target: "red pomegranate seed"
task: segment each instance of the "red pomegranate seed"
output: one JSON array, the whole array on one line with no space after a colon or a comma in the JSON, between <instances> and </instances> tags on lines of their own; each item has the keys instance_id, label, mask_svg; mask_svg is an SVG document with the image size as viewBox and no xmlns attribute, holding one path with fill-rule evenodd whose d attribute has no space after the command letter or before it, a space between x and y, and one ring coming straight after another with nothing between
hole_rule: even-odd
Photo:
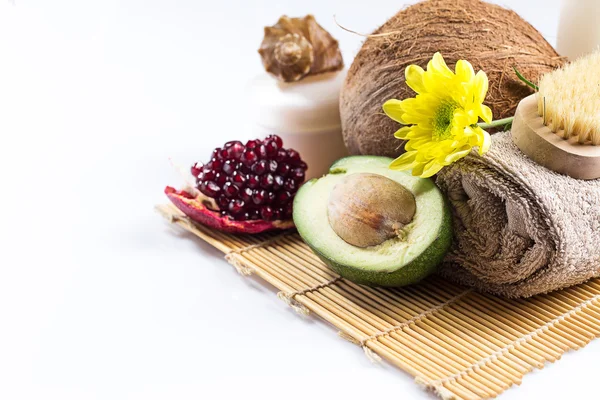
<instances>
[{"instance_id":1,"label":"red pomegranate seed","mask_svg":"<svg viewBox=\"0 0 600 400\"><path fill-rule=\"evenodd\" d=\"M274 173L277 171L278 165L277 161L273 160L270 160L268 163L267 168L269 172Z\"/></svg>"},{"instance_id":2,"label":"red pomegranate seed","mask_svg":"<svg viewBox=\"0 0 600 400\"><path fill-rule=\"evenodd\" d=\"M234 172L231 177L231 182L239 188L243 187L245 183L246 179L244 174L239 171L234 171Z\"/></svg>"},{"instance_id":3,"label":"red pomegranate seed","mask_svg":"<svg viewBox=\"0 0 600 400\"><path fill-rule=\"evenodd\" d=\"M301 183L304 181L305 177L305 173L304 169L300 168L295 168L292 172L292 180L293 178L296 182Z\"/></svg>"},{"instance_id":4,"label":"red pomegranate seed","mask_svg":"<svg viewBox=\"0 0 600 400\"><path fill-rule=\"evenodd\" d=\"M205 195L210 197L215 198L220 194L221 190L221 188L214 182L210 181L208 182L204 182L199 186L199 190Z\"/></svg>"},{"instance_id":5,"label":"red pomegranate seed","mask_svg":"<svg viewBox=\"0 0 600 400\"><path fill-rule=\"evenodd\" d=\"M250 140L247 142L245 147L248 149L254 149L258 147L261 143L260 141L255 139L256 140Z\"/></svg>"},{"instance_id":6,"label":"red pomegranate seed","mask_svg":"<svg viewBox=\"0 0 600 400\"><path fill-rule=\"evenodd\" d=\"M214 170L210 169L205 166L203 170L203 176L202 181L205 182L214 181L216 178L217 174Z\"/></svg>"},{"instance_id":7,"label":"red pomegranate seed","mask_svg":"<svg viewBox=\"0 0 600 400\"><path fill-rule=\"evenodd\" d=\"M239 214L243 211L245 204L243 200L239 199L234 199L230 201L228 208L229 212L233 214Z\"/></svg>"},{"instance_id":8,"label":"red pomegranate seed","mask_svg":"<svg viewBox=\"0 0 600 400\"><path fill-rule=\"evenodd\" d=\"M267 159L267 153L266 146L263 144L259 146L257 150L256 149L259 158L262 159Z\"/></svg>"},{"instance_id":9,"label":"red pomegranate seed","mask_svg":"<svg viewBox=\"0 0 600 400\"><path fill-rule=\"evenodd\" d=\"M223 161L220 159L213 158L210 162L206 164L206 166L216 172L220 171L223 167Z\"/></svg>"},{"instance_id":10,"label":"red pomegranate seed","mask_svg":"<svg viewBox=\"0 0 600 400\"><path fill-rule=\"evenodd\" d=\"M278 190L284 185L284 178L278 175L275 175L274 178L273 186L273 190L277 191Z\"/></svg>"},{"instance_id":11,"label":"red pomegranate seed","mask_svg":"<svg viewBox=\"0 0 600 400\"><path fill-rule=\"evenodd\" d=\"M219 196L217 200L217 205L218 203L219 208L223 209L227 208L229 203L229 199L225 196L221 195L223 196Z\"/></svg>"},{"instance_id":12,"label":"red pomegranate seed","mask_svg":"<svg viewBox=\"0 0 600 400\"><path fill-rule=\"evenodd\" d=\"M252 172L250 167L247 166L241 163L239 165L239 171L240 171L246 175Z\"/></svg>"},{"instance_id":13,"label":"red pomegranate seed","mask_svg":"<svg viewBox=\"0 0 600 400\"><path fill-rule=\"evenodd\" d=\"M270 190L267 194L266 200L266 204L271 204L275 201L276 197L275 193L271 191Z\"/></svg>"},{"instance_id":14,"label":"red pomegranate seed","mask_svg":"<svg viewBox=\"0 0 600 400\"><path fill-rule=\"evenodd\" d=\"M222 187L227 181L227 175L221 172L220 172L218 173L217 173L215 178L214 180L218 185Z\"/></svg>"},{"instance_id":15,"label":"red pomegranate seed","mask_svg":"<svg viewBox=\"0 0 600 400\"><path fill-rule=\"evenodd\" d=\"M191 166L191 173L196 179L202 171L203 165L202 163L197 163Z\"/></svg>"},{"instance_id":16,"label":"red pomegranate seed","mask_svg":"<svg viewBox=\"0 0 600 400\"><path fill-rule=\"evenodd\" d=\"M229 159L233 159L238 160L241 156L245 149L242 143L240 142L236 142L226 149L227 153L227 158Z\"/></svg>"},{"instance_id":17,"label":"red pomegranate seed","mask_svg":"<svg viewBox=\"0 0 600 400\"><path fill-rule=\"evenodd\" d=\"M274 182L274 178L273 175L269 174L267 174L260 177L260 186L265 189L267 189L271 188Z\"/></svg>"},{"instance_id":18,"label":"red pomegranate seed","mask_svg":"<svg viewBox=\"0 0 600 400\"><path fill-rule=\"evenodd\" d=\"M245 165L249 167L250 167L258 160L258 156L257 155L254 151L249 149L244 152L241 157L241 162Z\"/></svg>"},{"instance_id":19,"label":"red pomegranate seed","mask_svg":"<svg viewBox=\"0 0 600 400\"><path fill-rule=\"evenodd\" d=\"M267 157L270 158L276 156L278 149L277 144L273 141L269 140L264 144Z\"/></svg>"},{"instance_id":20,"label":"red pomegranate seed","mask_svg":"<svg viewBox=\"0 0 600 400\"><path fill-rule=\"evenodd\" d=\"M258 188L259 184L259 180L258 176L254 175L247 175L246 179L247 183L246 183L249 188L254 189Z\"/></svg>"},{"instance_id":21,"label":"red pomegranate seed","mask_svg":"<svg viewBox=\"0 0 600 400\"><path fill-rule=\"evenodd\" d=\"M287 179L284 184L284 189L290 192L295 192L297 188L296 182L292 179Z\"/></svg>"},{"instance_id":22,"label":"red pomegranate seed","mask_svg":"<svg viewBox=\"0 0 600 400\"><path fill-rule=\"evenodd\" d=\"M251 169L255 174L260 175L264 174L267 170L268 164L267 160L261 160L253 164Z\"/></svg>"},{"instance_id":23,"label":"red pomegranate seed","mask_svg":"<svg viewBox=\"0 0 600 400\"><path fill-rule=\"evenodd\" d=\"M211 155L211 159L220 159L222 158L221 153L222 149L221 148L217 148L215 149L214 149Z\"/></svg>"},{"instance_id":24,"label":"red pomegranate seed","mask_svg":"<svg viewBox=\"0 0 600 400\"><path fill-rule=\"evenodd\" d=\"M269 206L265 206L261 208L260 214L262 218L263 219L269 221L273 219L274 214L273 209Z\"/></svg>"},{"instance_id":25,"label":"red pomegranate seed","mask_svg":"<svg viewBox=\"0 0 600 400\"><path fill-rule=\"evenodd\" d=\"M266 199L267 193L265 190L261 189L262 190L254 190L252 197L253 203L257 205L263 205Z\"/></svg>"},{"instance_id":26,"label":"red pomegranate seed","mask_svg":"<svg viewBox=\"0 0 600 400\"><path fill-rule=\"evenodd\" d=\"M267 140L269 140L273 141L276 145L278 149L282 148L283 146L283 142L281 138L279 136L275 135L269 135L267 138Z\"/></svg>"},{"instance_id":27,"label":"red pomegranate seed","mask_svg":"<svg viewBox=\"0 0 600 400\"><path fill-rule=\"evenodd\" d=\"M286 150L282 149L278 149L277 153L274 158L276 161L280 163L285 161L287 158L287 154Z\"/></svg>"},{"instance_id":28,"label":"red pomegranate seed","mask_svg":"<svg viewBox=\"0 0 600 400\"><path fill-rule=\"evenodd\" d=\"M227 160L223 166L223 172L228 175L231 176L238 168L238 163L234 160Z\"/></svg>"},{"instance_id":29,"label":"red pomegranate seed","mask_svg":"<svg viewBox=\"0 0 600 400\"><path fill-rule=\"evenodd\" d=\"M277 196L277 202L281 204L284 204L288 202L292 196L288 191L280 191Z\"/></svg>"},{"instance_id":30,"label":"red pomegranate seed","mask_svg":"<svg viewBox=\"0 0 600 400\"><path fill-rule=\"evenodd\" d=\"M287 156L289 161L294 164L301 161L300 157L298 152L292 149L291 149L287 151Z\"/></svg>"},{"instance_id":31,"label":"red pomegranate seed","mask_svg":"<svg viewBox=\"0 0 600 400\"><path fill-rule=\"evenodd\" d=\"M224 148L226 149L236 144L238 144L242 146L243 148L243 143L237 140L233 140L235 141L229 141L225 143Z\"/></svg>"},{"instance_id":32,"label":"red pomegranate seed","mask_svg":"<svg viewBox=\"0 0 600 400\"><path fill-rule=\"evenodd\" d=\"M223 192L227 197L231 198L236 197L240 189L231 182L227 182L223 187Z\"/></svg>"},{"instance_id":33,"label":"red pomegranate seed","mask_svg":"<svg viewBox=\"0 0 600 400\"><path fill-rule=\"evenodd\" d=\"M249 203L252 199L253 190L247 187L241 190L239 194L239 197L247 203Z\"/></svg>"},{"instance_id":34,"label":"red pomegranate seed","mask_svg":"<svg viewBox=\"0 0 600 400\"><path fill-rule=\"evenodd\" d=\"M277 171L277 173L283 177L286 177L290 171L291 169L291 167L287 164L280 163L278 166Z\"/></svg>"}]
</instances>

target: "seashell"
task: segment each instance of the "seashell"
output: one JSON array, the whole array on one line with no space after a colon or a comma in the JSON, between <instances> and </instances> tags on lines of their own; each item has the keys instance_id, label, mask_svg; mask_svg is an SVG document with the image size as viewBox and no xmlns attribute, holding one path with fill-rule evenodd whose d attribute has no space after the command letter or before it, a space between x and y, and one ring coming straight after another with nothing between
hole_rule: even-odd
<instances>
[{"instance_id":1,"label":"seashell","mask_svg":"<svg viewBox=\"0 0 600 400\"><path fill-rule=\"evenodd\" d=\"M284 82L294 82L309 76L341 70L344 65L338 42L324 29L318 24L312 14L302 18L290 18L283 15L274 26L265 27L265 35L259 50L265 70Z\"/></svg>"}]
</instances>

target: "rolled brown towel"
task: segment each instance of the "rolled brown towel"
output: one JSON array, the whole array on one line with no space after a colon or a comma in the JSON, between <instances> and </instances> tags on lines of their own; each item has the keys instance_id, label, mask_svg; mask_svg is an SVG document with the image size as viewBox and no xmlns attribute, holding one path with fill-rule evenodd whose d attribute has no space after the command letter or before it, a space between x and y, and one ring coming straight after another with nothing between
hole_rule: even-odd
<instances>
[{"instance_id":1,"label":"rolled brown towel","mask_svg":"<svg viewBox=\"0 0 600 400\"><path fill-rule=\"evenodd\" d=\"M494 135L490 151L483 157L473 154L441 171L436 183L448 196L453 211L455 237L453 246L440 271L444 277L479 290L509 297L527 297L581 283L593 277L600 276L600 180L588 181L578 180L555 173L531 161L513 143L509 132Z\"/></svg>"}]
</instances>

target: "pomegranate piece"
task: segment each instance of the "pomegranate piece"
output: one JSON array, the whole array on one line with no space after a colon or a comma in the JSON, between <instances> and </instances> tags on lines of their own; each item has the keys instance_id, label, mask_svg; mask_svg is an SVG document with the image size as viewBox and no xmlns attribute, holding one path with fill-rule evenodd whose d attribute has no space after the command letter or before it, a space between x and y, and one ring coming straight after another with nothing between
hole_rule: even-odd
<instances>
[{"instance_id":1,"label":"pomegranate piece","mask_svg":"<svg viewBox=\"0 0 600 400\"><path fill-rule=\"evenodd\" d=\"M276 220L271 221L267 221L260 219L260 211L257 209L248 214L247 220L234 220L218 211L214 211L207 207L207 206L201 197L195 197L187 191L178 191L171 187L166 187L165 193L174 205L191 219L203 225L230 233L239 233L256 234L272 230L282 230L294 228L293 220L280 221Z\"/></svg>"},{"instance_id":2,"label":"pomegranate piece","mask_svg":"<svg viewBox=\"0 0 600 400\"><path fill-rule=\"evenodd\" d=\"M195 163L191 168L191 173L194 178L198 178L201 172L202 172L203 164L201 163Z\"/></svg>"},{"instance_id":3,"label":"pomegranate piece","mask_svg":"<svg viewBox=\"0 0 600 400\"><path fill-rule=\"evenodd\" d=\"M304 182L307 165L302 160L299 153L292 149L285 149L281 138L275 135L271 135L263 140L249 140L245 145L239 141L231 141L214 150L209 161L205 164L198 162L191 167L191 172L196 180L197 195L167 187L165 192L172 202L191 219L208 226L228 232L241 233L257 233L277 229L288 229L293 227L292 216L293 199L300 185Z\"/></svg>"}]
</instances>

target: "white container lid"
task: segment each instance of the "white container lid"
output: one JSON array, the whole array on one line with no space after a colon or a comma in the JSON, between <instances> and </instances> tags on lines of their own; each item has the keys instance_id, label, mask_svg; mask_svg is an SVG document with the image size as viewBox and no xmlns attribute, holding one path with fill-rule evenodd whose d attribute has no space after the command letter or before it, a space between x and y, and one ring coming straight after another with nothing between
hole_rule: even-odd
<instances>
[{"instance_id":1,"label":"white container lid","mask_svg":"<svg viewBox=\"0 0 600 400\"><path fill-rule=\"evenodd\" d=\"M289 83L280 82L266 72L259 75L249 82L247 90L250 118L255 124L274 132L293 132L300 133L321 132L327 130L337 130L341 129L339 106L339 95L346 73L346 69L338 72L322 74L310 77L297 82Z\"/></svg>"}]
</instances>

